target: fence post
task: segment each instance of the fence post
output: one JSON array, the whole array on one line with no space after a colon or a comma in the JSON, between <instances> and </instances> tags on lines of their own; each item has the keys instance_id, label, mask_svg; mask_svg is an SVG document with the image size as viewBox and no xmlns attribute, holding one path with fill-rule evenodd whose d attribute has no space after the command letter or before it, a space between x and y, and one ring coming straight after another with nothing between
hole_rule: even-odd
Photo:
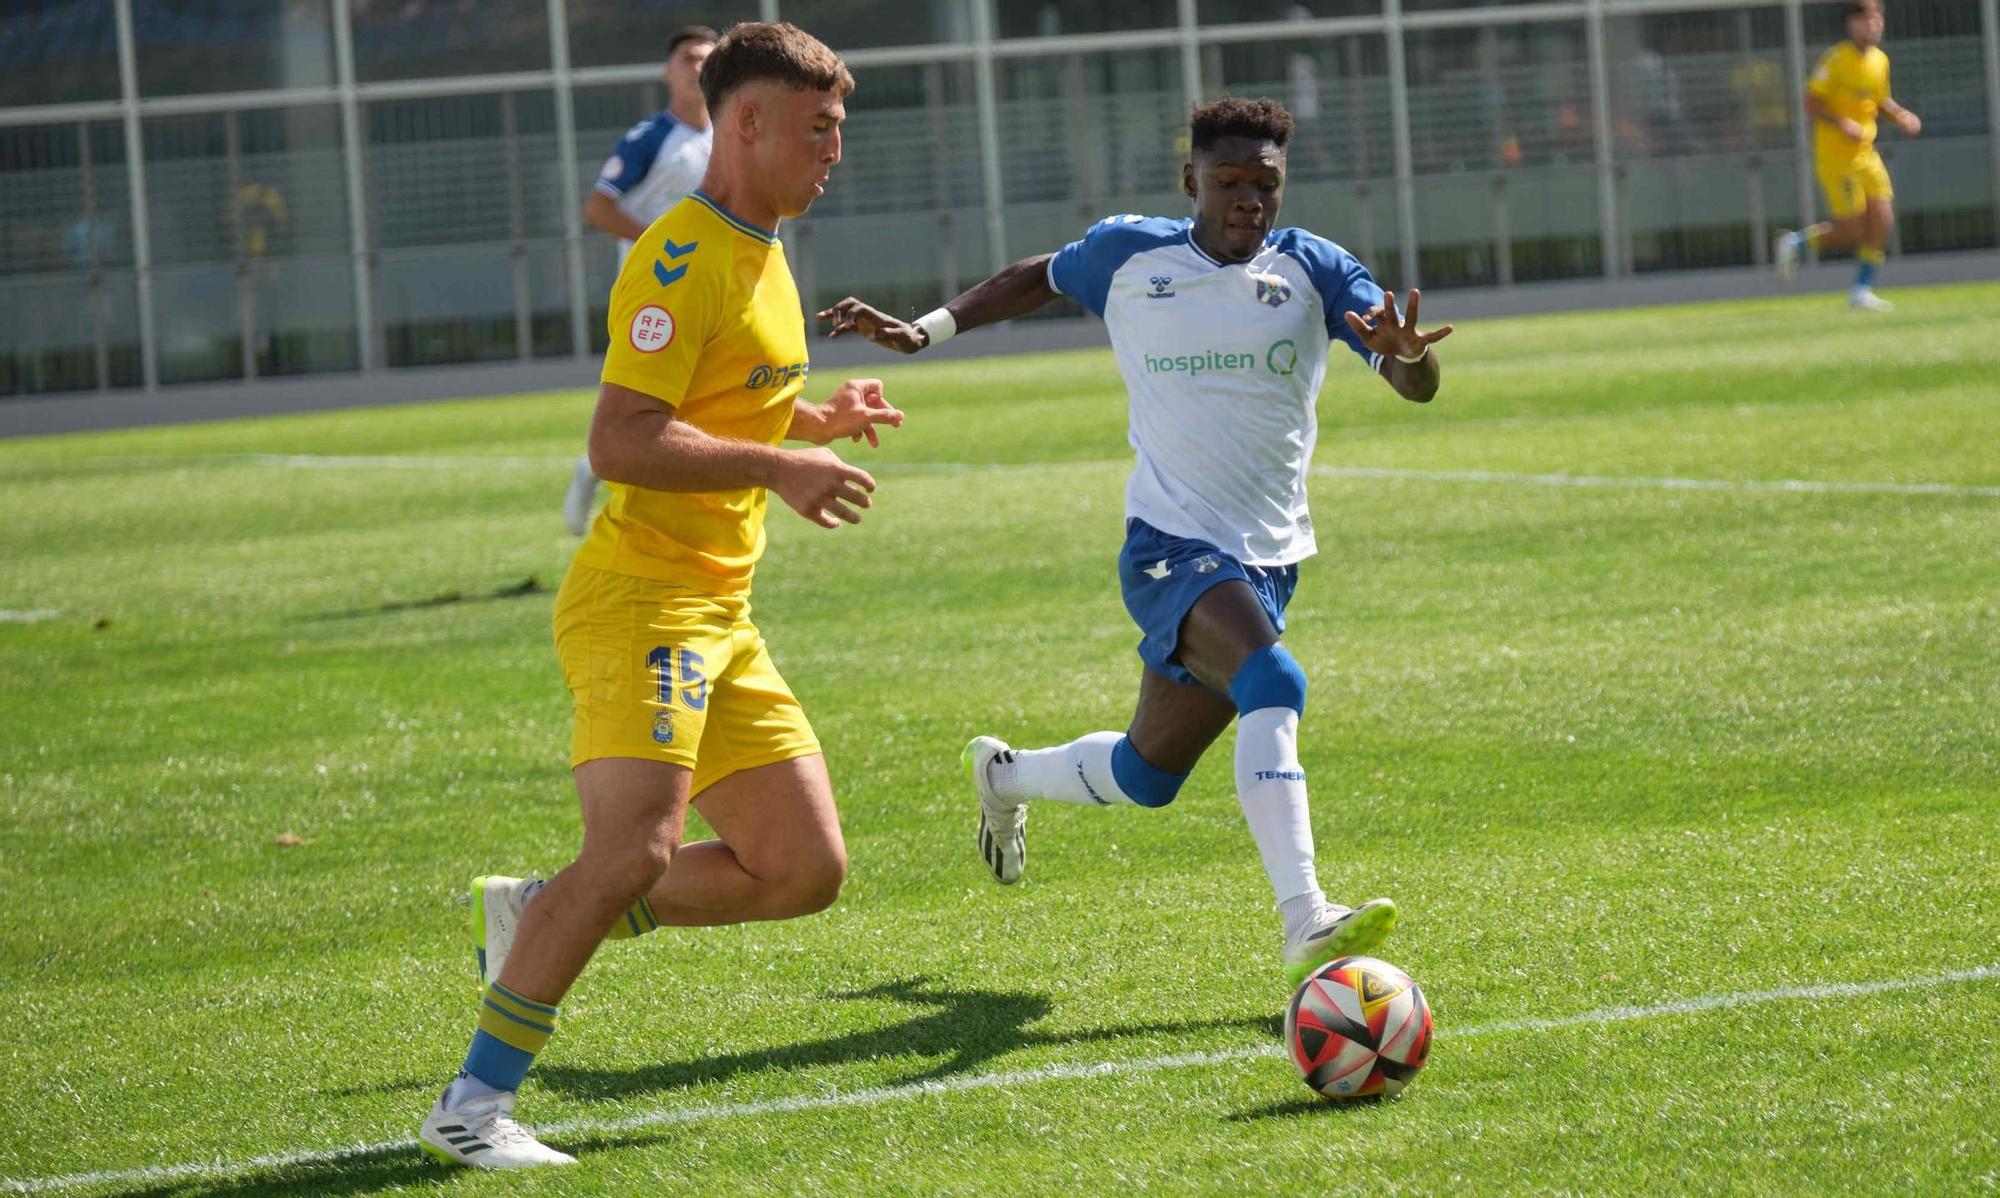
<instances>
[{"instance_id":1,"label":"fence post","mask_svg":"<svg viewBox=\"0 0 2000 1198\"><path fill-rule=\"evenodd\" d=\"M994 71L992 0L970 0L973 20L975 91L978 133L990 272L996 273L1008 264L1006 243L1003 184L1001 172L997 117L997 89Z\"/></svg>"},{"instance_id":2,"label":"fence post","mask_svg":"<svg viewBox=\"0 0 2000 1198\"><path fill-rule=\"evenodd\" d=\"M1992 211L1996 245L2000 245L2000 0L1981 0L1980 6L1986 92L1990 175L1992 179Z\"/></svg>"},{"instance_id":3,"label":"fence post","mask_svg":"<svg viewBox=\"0 0 2000 1198\"><path fill-rule=\"evenodd\" d=\"M582 226L577 188L578 165L574 117L573 86L567 36L566 0L548 0L550 46L562 210L564 225L565 272L569 282L569 316L573 356L582 359L590 357Z\"/></svg>"},{"instance_id":4,"label":"fence post","mask_svg":"<svg viewBox=\"0 0 2000 1198\"><path fill-rule=\"evenodd\" d=\"M367 372L379 366L365 178L364 136L360 121L351 25L351 0L332 0L337 89L341 120L354 291L357 364L360 371Z\"/></svg>"},{"instance_id":5,"label":"fence post","mask_svg":"<svg viewBox=\"0 0 2000 1198\"><path fill-rule=\"evenodd\" d=\"M114 0L123 123L128 171L130 210L143 385L146 391L157 391L160 385L157 340L152 301L152 262L146 193L145 155L138 106L135 41L130 0Z\"/></svg>"},{"instance_id":6,"label":"fence post","mask_svg":"<svg viewBox=\"0 0 2000 1198\"><path fill-rule=\"evenodd\" d=\"M1814 187L1810 121L1803 112L1802 99L1807 79L1803 31L1802 0L1786 0L1783 8L1789 78L1788 99L1793 118L1794 181L1800 228L1812 222ZM1817 251L1809 245L1805 252L1809 261L1817 261Z\"/></svg>"},{"instance_id":7,"label":"fence post","mask_svg":"<svg viewBox=\"0 0 2000 1198\"><path fill-rule=\"evenodd\" d=\"M1615 277L1625 271L1627 263L1620 231L1621 227L1609 88L1608 56L1605 38L1602 0L1587 0L1585 19L1588 66L1593 117L1601 250L1604 277Z\"/></svg>"},{"instance_id":8,"label":"fence post","mask_svg":"<svg viewBox=\"0 0 2000 1198\"><path fill-rule=\"evenodd\" d=\"M1402 289L1407 290L1421 286L1418 264L1418 242L1415 213L1414 174L1406 57L1400 0L1384 0L1385 31L1391 110L1399 250L1401 258Z\"/></svg>"}]
</instances>

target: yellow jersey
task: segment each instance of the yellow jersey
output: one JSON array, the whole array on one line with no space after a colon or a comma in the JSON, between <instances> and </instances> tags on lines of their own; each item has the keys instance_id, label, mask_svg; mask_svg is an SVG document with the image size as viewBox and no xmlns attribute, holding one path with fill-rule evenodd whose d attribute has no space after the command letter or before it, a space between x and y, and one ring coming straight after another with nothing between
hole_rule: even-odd
<instances>
[{"instance_id":1,"label":"yellow jersey","mask_svg":"<svg viewBox=\"0 0 2000 1198\"><path fill-rule=\"evenodd\" d=\"M1820 58L1808 84L1808 90L1838 116L1856 121L1863 133L1861 141L1854 141L1829 122L1815 120L1815 156L1822 163L1847 161L1870 151L1876 138L1878 109L1889 97L1889 59L1879 46L1862 49L1850 40L1844 40L1827 50Z\"/></svg>"},{"instance_id":2,"label":"yellow jersey","mask_svg":"<svg viewBox=\"0 0 2000 1198\"><path fill-rule=\"evenodd\" d=\"M629 253L611 293L608 322L610 339L600 378L657 399L693 427L714 436L776 445L785 438L808 370L806 333L795 283L776 234L746 223L697 190L657 219ZM755 565L764 548L765 488L753 487L680 494L612 482L609 504L597 519L575 559L586 566L680 585L707 596L747 593Z\"/></svg>"}]
</instances>

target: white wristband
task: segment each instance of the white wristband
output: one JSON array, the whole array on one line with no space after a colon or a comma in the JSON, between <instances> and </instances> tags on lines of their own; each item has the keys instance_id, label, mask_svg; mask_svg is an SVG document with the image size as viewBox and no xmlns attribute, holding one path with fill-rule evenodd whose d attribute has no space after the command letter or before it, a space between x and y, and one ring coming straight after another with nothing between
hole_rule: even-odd
<instances>
[{"instance_id":1,"label":"white wristband","mask_svg":"<svg viewBox=\"0 0 2000 1198\"><path fill-rule=\"evenodd\" d=\"M1407 357L1400 355L1394 355L1396 360L1405 364L1416 364L1423 361L1430 353L1430 347L1427 343L1418 355Z\"/></svg>"},{"instance_id":2,"label":"white wristband","mask_svg":"<svg viewBox=\"0 0 2000 1198\"><path fill-rule=\"evenodd\" d=\"M939 307L914 321L914 327L921 329L926 333L926 346L938 344L952 337L957 331L956 319L947 307Z\"/></svg>"}]
</instances>

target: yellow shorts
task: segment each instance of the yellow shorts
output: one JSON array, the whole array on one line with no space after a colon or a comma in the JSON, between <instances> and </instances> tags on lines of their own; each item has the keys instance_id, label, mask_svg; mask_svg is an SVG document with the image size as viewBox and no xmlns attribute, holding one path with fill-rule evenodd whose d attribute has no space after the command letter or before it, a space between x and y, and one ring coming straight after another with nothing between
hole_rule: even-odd
<instances>
[{"instance_id":1,"label":"yellow shorts","mask_svg":"<svg viewBox=\"0 0 2000 1198\"><path fill-rule=\"evenodd\" d=\"M748 599L709 596L667 583L572 564L558 594L553 617L557 651L574 704L571 765L613 756L658 760L691 768L693 794L733 773L821 751L802 708L775 667L762 636L748 619Z\"/></svg>"},{"instance_id":2,"label":"yellow shorts","mask_svg":"<svg viewBox=\"0 0 2000 1198\"><path fill-rule=\"evenodd\" d=\"M1819 181L1828 201L1830 214L1838 221L1862 214L1869 200L1893 200L1893 188L1885 165L1877 152L1870 149L1849 159L1832 161L1821 159L1817 164Z\"/></svg>"}]
</instances>

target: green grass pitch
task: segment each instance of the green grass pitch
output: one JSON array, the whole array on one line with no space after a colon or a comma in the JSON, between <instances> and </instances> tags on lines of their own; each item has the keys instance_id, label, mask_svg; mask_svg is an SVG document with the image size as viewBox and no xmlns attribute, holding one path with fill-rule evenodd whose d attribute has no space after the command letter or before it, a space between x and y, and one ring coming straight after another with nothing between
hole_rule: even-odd
<instances>
[{"instance_id":1,"label":"green grass pitch","mask_svg":"<svg viewBox=\"0 0 2000 1198\"><path fill-rule=\"evenodd\" d=\"M1276 915L1231 790L1226 737L1168 811L1037 809L1028 879L1005 891L983 877L957 751L976 731L1042 744L1127 721L1139 667L1113 575L1126 463L1123 393L1106 352L880 367L910 423L877 452L842 446L882 483L866 524L824 533L774 505L756 615L825 741L853 861L845 894L824 916L609 944L575 990L521 1112L584 1162L560 1176L450 1175L411 1146L417 1123L465 1049L476 991L457 898L470 874L556 869L578 837L548 609L570 552L557 504L589 415L587 391L0 443L0 1024L0 1191L51 1178L88 1193L1043 1194L1992 1193L2000 1179L2000 505L2000 284L1902 292L1891 317L1850 317L1833 297L1466 323L1444 346L1445 390L1430 407L1407 405L1336 350L1312 493L1322 553L1304 568L1287 638L1313 681L1303 737L1323 879L1334 898L1395 895L1404 923L1382 952L1425 986L1440 1029L1430 1067L1396 1103L1322 1105L1269 1050L1283 1002Z\"/></svg>"}]
</instances>

